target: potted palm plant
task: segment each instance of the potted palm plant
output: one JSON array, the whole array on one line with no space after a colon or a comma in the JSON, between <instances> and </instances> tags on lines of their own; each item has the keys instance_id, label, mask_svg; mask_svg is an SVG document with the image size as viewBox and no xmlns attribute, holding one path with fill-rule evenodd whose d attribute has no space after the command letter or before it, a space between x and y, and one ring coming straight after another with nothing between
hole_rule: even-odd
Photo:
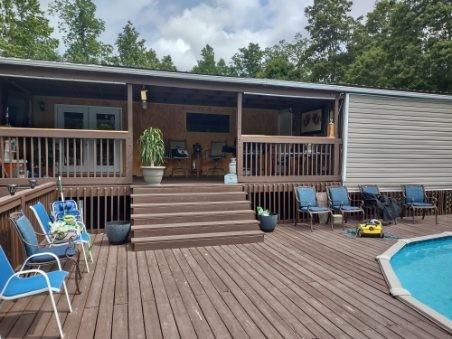
<instances>
[{"instance_id":1,"label":"potted palm plant","mask_svg":"<svg viewBox=\"0 0 452 339\"><path fill-rule=\"evenodd\" d=\"M161 130L158 128L150 127L143 132L139 139L141 151L141 168L145 182L151 185L157 185L161 183L165 167L163 166L164 160L164 143Z\"/></svg>"}]
</instances>

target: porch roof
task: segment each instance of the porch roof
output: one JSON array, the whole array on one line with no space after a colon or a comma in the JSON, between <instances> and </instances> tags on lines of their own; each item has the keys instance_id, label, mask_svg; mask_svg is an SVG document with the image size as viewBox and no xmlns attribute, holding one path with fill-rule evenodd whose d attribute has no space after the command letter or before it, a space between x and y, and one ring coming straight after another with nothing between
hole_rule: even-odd
<instances>
[{"instance_id":1,"label":"porch roof","mask_svg":"<svg viewBox=\"0 0 452 339\"><path fill-rule=\"evenodd\" d=\"M101 83L120 84L130 83L203 89L212 89L212 85L219 91L237 91L281 95L296 95L315 98L324 98L340 93L372 94L379 95L424 98L447 100L452 100L452 95L417 92L372 88L322 84L268 79L243 78L196 74L184 72L172 72L131 68L61 62L32 60L12 58L0 58L0 76L26 77L33 78L44 78L68 81L80 81Z\"/></svg>"}]
</instances>

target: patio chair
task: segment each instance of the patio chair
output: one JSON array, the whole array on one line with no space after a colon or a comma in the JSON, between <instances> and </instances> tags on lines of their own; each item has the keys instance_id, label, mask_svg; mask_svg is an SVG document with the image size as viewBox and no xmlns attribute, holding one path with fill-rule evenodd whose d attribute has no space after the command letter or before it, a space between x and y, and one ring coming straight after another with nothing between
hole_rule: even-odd
<instances>
[{"instance_id":1,"label":"patio chair","mask_svg":"<svg viewBox=\"0 0 452 339\"><path fill-rule=\"evenodd\" d=\"M315 215L319 216L323 214L327 214L332 230L334 229L333 223L332 210L326 207L319 207L318 205L315 188L310 186L299 186L294 188L295 197L297 202L297 212L296 221L295 225L297 225L299 218L299 213L309 215L311 232L313 231L313 219Z\"/></svg>"},{"instance_id":2,"label":"patio chair","mask_svg":"<svg viewBox=\"0 0 452 339\"><path fill-rule=\"evenodd\" d=\"M39 244L37 235L46 236L35 231L29 219L21 212L15 212L10 215L10 219L16 230L23 245L27 257L29 258L26 262L24 267L32 268L40 268L41 266L50 265L57 263L55 257L59 259L59 261L69 261L74 264L76 272L76 283L77 293L80 293L79 284L81 277L79 266L80 252L76 249L75 244L70 241L67 244L59 246L52 246L47 244L41 245ZM41 253L50 253L53 255L45 255Z\"/></svg>"},{"instance_id":3,"label":"patio chair","mask_svg":"<svg viewBox=\"0 0 452 339\"><path fill-rule=\"evenodd\" d=\"M378 186L376 185L359 185L359 188L361 193L362 203L363 209L367 209L369 211L369 215L373 218L376 218L378 213L377 206L377 196L380 195L380 191Z\"/></svg>"},{"instance_id":4,"label":"patio chair","mask_svg":"<svg viewBox=\"0 0 452 339\"><path fill-rule=\"evenodd\" d=\"M349 195L347 188L344 186L332 186L327 188L327 194L330 208L334 211L341 213L343 217L342 220L342 225L344 228L344 224L347 220L348 216L352 215L361 214L361 220L363 220L365 213L362 207L362 201L352 200ZM356 203L360 202L360 206L353 206L352 202Z\"/></svg>"},{"instance_id":5,"label":"patio chair","mask_svg":"<svg viewBox=\"0 0 452 339\"><path fill-rule=\"evenodd\" d=\"M187 163L190 157L187 151L186 140L169 140L169 158L176 160L176 167L171 168L171 176L174 176L174 172L181 171L187 178L188 174L188 165ZM182 166L182 160L185 163Z\"/></svg>"},{"instance_id":6,"label":"patio chair","mask_svg":"<svg viewBox=\"0 0 452 339\"><path fill-rule=\"evenodd\" d=\"M18 272L14 271L2 247L0 245L0 299L9 300L15 300L34 295L48 292L51 302L61 338L65 336L64 335L53 293L59 293L64 290L69 308L69 312L73 311L66 284L66 280L69 274L67 271L62 270L61 264L58 258L55 254L47 252L37 253L32 256L27 258ZM24 269L29 261L41 256L52 257L57 264L58 270L47 272L37 269L32 269L26 270Z\"/></svg>"},{"instance_id":7,"label":"patio chair","mask_svg":"<svg viewBox=\"0 0 452 339\"><path fill-rule=\"evenodd\" d=\"M212 142L211 145L210 152L208 158L213 162L214 166L208 169L208 172L211 172L213 176L216 172L220 172L220 176L224 174L224 168L220 166L221 161L225 158L224 149L228 143L224 142Z\"/></svg>"},{"instance_id":8,"label":"patio chair","mask_svg":"<svg viewBox=\"0 0 452 339\"><path fill-rule=\"evenodd\" d=\"M34 205L31 205L30 208L33 211L34 215L38 222L48 244L52 246L59 246L66 245L69 243L67 241L61 242L56 242L54 238L51 234L50 223L51 225L51 220L44 206L40 201ZM89 248L91 242L91 238L85 227L83 223L79 222L78 223L82 230L81 233L77 237L72 240L74 244L80 244L86 265L87 270L88 274L90 272L89 267L88 260L86 252L89 252ZM61 215L58 212L56 220L60 220L59 216ZM72 199L70 204L72 207L75 203ZM59 211L61 210L60 206L55 208ZM76 214L80 215L77 209L75 209ZM57 203L63 203L65 202L57 201ZM57 207L61 204L56 204ZM85 251L85 246L88 247ZM67 213L73 215L72 213ZM56 203L54 202L52 205Z\"/></svg>"},{"instance_id":9,"label":"patio chair","mask_svg":"<svg viewBox=\"0 0 452 339\"><path fill-rule=\"evenodd\" d=\"M435 223L438 224L438 216L437 199L434 197L427 197L425 189L423 185L414 185L402 185L403 200L403 210L402 215L405 215L405 212L411 210L412 214L413 224L415 221L415 215L418 210L422 211L422 219L424 219L426 211L435 211Z\"/></svg>"}]
</instances>

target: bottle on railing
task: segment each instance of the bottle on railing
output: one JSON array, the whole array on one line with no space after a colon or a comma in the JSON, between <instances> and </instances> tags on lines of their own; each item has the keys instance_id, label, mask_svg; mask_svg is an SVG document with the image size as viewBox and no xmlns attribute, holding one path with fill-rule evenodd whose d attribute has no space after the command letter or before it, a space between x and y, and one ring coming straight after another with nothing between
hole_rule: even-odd
<instances>
[{"instance_id":1,"label":"bottle on railing","mask_svg":"<svg viewBox=\"0 0 452 339\"><path fill-rule=\"evenodd\" d=\"M334 138L335 136L335 124L332 119L331 119L328 125L328 137L330 138Z\"/></svg>"}]
</instances>

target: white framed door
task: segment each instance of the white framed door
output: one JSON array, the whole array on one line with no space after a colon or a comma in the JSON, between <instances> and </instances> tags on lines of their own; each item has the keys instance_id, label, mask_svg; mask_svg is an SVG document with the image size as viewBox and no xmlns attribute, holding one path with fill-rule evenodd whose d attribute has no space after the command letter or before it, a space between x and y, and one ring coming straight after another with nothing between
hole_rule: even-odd
<instances>
[{"instance_id":1,"label":"white framed door","mask_svg":"<svg viewBox=\"0 0 452 339\"><path fill-rule=\"evenodd\" d=\"M69 142L65 145L60 145L60 151L66 149L66 154L60 168L63 172L86 171L106 172L119 171L120 167L120 141L104 139L96 140L83 140L81 147ZM120 130L122 126L122 112L121 108L113 107L90 106L76 105L67 105L57 104L55 107L55 117L57 128L72 129L107 130Z\"/></svg>"}]
</instances>

